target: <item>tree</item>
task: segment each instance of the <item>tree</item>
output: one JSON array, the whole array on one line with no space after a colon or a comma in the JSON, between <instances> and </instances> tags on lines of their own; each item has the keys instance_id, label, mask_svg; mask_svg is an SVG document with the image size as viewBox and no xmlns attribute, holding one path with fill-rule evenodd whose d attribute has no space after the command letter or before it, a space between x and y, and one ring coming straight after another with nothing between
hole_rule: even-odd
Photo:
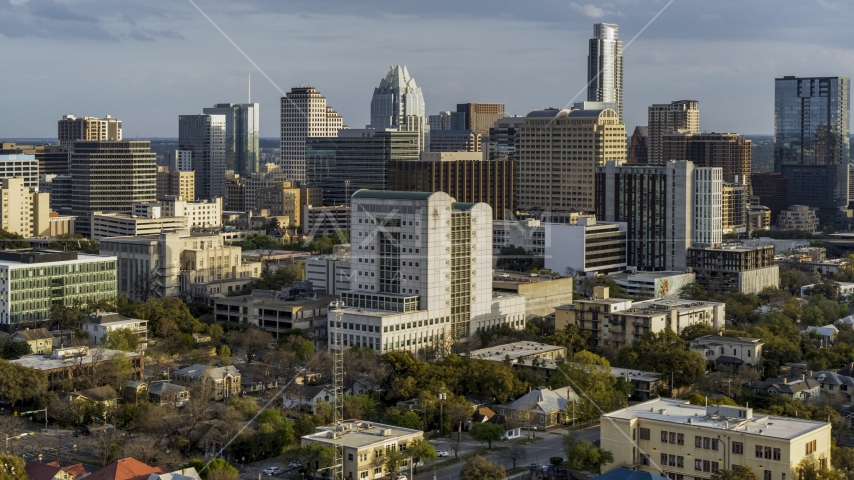
<instances>
[{"instance_id":1,"label":"tree","mask_svg":"<svg viewBox=\"0 0 854 480\"><path fill-rule=\"evenodd\" d=\"M238 480L239 472L237 468L231 465L224 459L220 458L217 458L210 462L207 468L208 471L207 476L207 480Z\"/></svg>"},{"instance_id":2,"label":"tree","mask_svg":"<svg viewBox=\"0 0 854 480\"><path fill-rule=\"evenodd\" d=\"M833 468L844 474L847 480L852 480L854 477L854 448L850 447L845 447L832 445L832 451L831 455ZM759 480L757 479L750 479L753 480Z\"/></svg>"},{"instance_id":3,"label":"tree","mask_svg":"<svg viewBox=\"0 0 854 480\"><path fill-rule=\"evenodd\" d=\"M417 440L407 445L407 447L405 451L408 456L413 459L414 474L417 474L417 462L431 461L437 459L437 454L435 449L429 442L422 440Z\"/></svg>"},{"instance_id":4,"label":"tree","mask_svg":"<svg viewBox=\"0 0 854 480\"><path fill-rule=\"evenodd\" d=\"M392 473L392 478L396 474L398 469L402 463L405 459L404 455L397 450L392 449L387 451L383 458L384 458L384 465L387 470Z\"/></svg>"},{"instance_id":5,"label":"tree","mask_svg":"<svg viewBox=\"0 0 854 480\"><path fill-rule=\"evenodd\" d=\"M385 413L385 422L389 424L405 428L420 430L423 426L423 421L415 411L394 407L389 407Z\"/></svg>"},{"instance_id":6,"label":"tree","mask_svg":"<svg viewBox=\"0 0 854 480\"><path fill-rule=\"evenodd\" d=\"M25 471L25 465L19 456L0 454L0 480L28 480L29 478Z\"/></svg>"},{"instance_id":7,"label":"tree","mask_svg":"<svg viewBox=\"0 0 854 480\"><path fill-rule=\"evenodd\" d=\"M574 413L577 419L590 420L599 417L602 413L610 411L625 405L626 400L627 386L616 378L611 372L611 365L606 359L588 351L582 351L576 353L568 363L561 365L549 381L550 388L557 388L569 386L580 395L574 406ZM573 409L571 404L567 409Z\"/></svg>"},{"instance_id":8,"label":"tree","mask_svg":"<svg viewBox=\"0 0 854 480\"><path fill-rule=\"evenodd\" d=\"M754 473L752 469L748 467L740 465L736 465L731 469L721 469L711 475L711 480L759 480L758 476Z\"/></svg>"},{"instance_id":9,"label":"tree","mask_svg":"<svg viewBox=\"0 0 854 480\"><path fill-rule=\"evenodd\" d=\"M503 426L494 423L484 422L473 424L470 430L470 436L475 440L482 443L488 443L488 448L491 449L492 441L499 441L506 432Z\"/></svg>"},{"instance_id":10,"label":"tree","mask_svg":"<svg viewBox=\"0 0 854 480\"><path fill-rule=\"evenodd\" d=\"M138 350L140 339L138 334L134 332L129 328L120 328L106 332L101 340L102 345L106 348L128 352L134 352Z\"/></svg>"},{"instance_id":11,"label":"tree","mask_svg":"<svg viewBox=\"0 0 854 480\"><path fill-rule=\"evenodd\" d=\"M9 360L17 359L25 355L28 355L32 353L31 347L28 342L13 341L11 338L7 338L0 346L0 357Z\"/></svg>"},{"instance_id":12,"label":"tree","mask_svg":"<svg viewBox=\"0 0 854 480\"><path fill-rule=\"evenodd\" d=\"M703 336L711 335L716 334L712 326L708 324L704 323L697 323L688 326L683 329L679 336L685 340L690 342L690 341Z\"/></svg>"},{"instance_id":13,"label":"tree","mask_svg":"<svg viewBox=\"0 0 854 480\"><path fill-rule=\"evenodd\" d=\"M259 328L250 328L245 331L231 331L226 336L228 344L244 355L248 363L253 361L259 353L268 349L275 341L269 333Z\"/></svg>"},{"instance_id":14,"label":"tree","mask_svg":"<svg viewBox=\"0 0 854 480\"><path fill-rule=\"evenodd\" d=\"M334 451L332 447L312 442L298 449L295 453L296 458L301 462L300 471L308 478L309 473L313 479L317 470L324 469L332 466Z\"/></svg>"},{"instance_id":15,"label":"tree","mask_svg":"<svg viewBox=\"0 0 854 480\"><path fill-rule=\"evenodd\" d=\"M465 462L460 473L460 480L504 480L506 477L506 472L503 466L499 466L492 463L480 456L474 456Z\"/></svg>"},{"instance_id":16,"label":"tree","mask_svg":"<svg viewBox=\"0 0 854 480\"><path fill-rule=\"evenodd\" d=\"M528 454L527 450L524 446L517 443L513 442L506 449L501 452L501 456L512 463L512 468L515 469L518 461L523 461L527 458Z\"/></svg>"},{"instance_id":17,"label":"tree","mask_svg":"<svg viewBox=\"0 0 854 480\"><path fill-rule=\"evenodd\" d=\"M11 402L13 406L19 401L36 397L47 389L48 383L46 372L26 367L0 359L0 398L5 399Z\"/></svg>"},{"instance_id":18,"label":"tree","mask_svg":"<svg viewBox=\"0 0 854 480\"><path fill-rule=\"evenodd\" d=\"M630 345L620 349L618 356L617 366L661 373L663 378L669 379L672 374L676 388L692 385L705 373L706 361L698 352L687 349L687 342L669 328L658 332L648 332Z\"/></svg>"},{"instance_id":19,"label":"tree","mask_svg":"<svg viewBox=\"0 0 854 480\"><path fill-rule=\"evenodd\" d=\"M708 300L709 296L707 292L704 287L700 284L696 282L692 282L685 285L680 289L679 293L679 297L683 299L704 300Z\"/></svg>"},{"instance_id":20,"label":"tree","mask_svg":"<svg viewBox=\"0 0 854 480\"><path fill-rule=\"evenodd\" d=\"M821 466L817 465L809 458L804 458L794 469L794 476L800 480L841 480L844 478L842 472L830 469L827 465Z\"/></svg>"},{"instance_id":21,"label":"tree","mask_svg":"<svg viewBox=\"0 0 854 480\"><path fill-rule=\"evenodd\" d=\"M614 462L613 454L609 451L596 448L594 444L590 441L577 438L574 431L564 436L563 441L564 453L569 460L572 468L578 470L584 470L593 472L597 474L601 472L601 466Z\"/></svg>"}]
</instances>

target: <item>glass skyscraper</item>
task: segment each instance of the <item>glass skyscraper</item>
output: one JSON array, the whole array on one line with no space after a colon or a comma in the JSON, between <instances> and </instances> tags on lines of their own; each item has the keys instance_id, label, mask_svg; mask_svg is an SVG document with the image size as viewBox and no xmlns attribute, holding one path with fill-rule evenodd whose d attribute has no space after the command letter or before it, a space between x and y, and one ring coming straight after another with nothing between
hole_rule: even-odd
<instances>
[{"instance_id":1,"label":"glass skyscraper","mask_svg":"<svg viewBox=\"0 0 854 480\"><path fill-rule=\"evenodd\" d=\"M788 181L788 205L804 205L817 209L821 225L847 226L850 220L848 206L849 119L850 103L849 90L851 81L846 77L819 77L801 78L794 75L775 79L775 171L780 172Z\"/></svg>"},{"instance_id":2,"label":"glass skyscraper","mask_svg":"<svg viewBox=\"0 0 854 480\"><path fill-rule=\"evenodd\" d=\"M222 115L198 114L200 115L179 115L179 149L192 151L192 167L195 173L196 200L212 200L217 197L226 198L225 175L225 155L226 117Z\"/></svg>"},{"instance_id":3,"label":"glass skyscraper","mask_svg":"<svg viewBox=\"0 0 854 480\"><path fill-rule=\"evenodd\" d=\"M618 28L617 24L597 23L594 27L594 35L589 41L588 70L588 90L587 101L592 102L601 102L615 105L621 124L623 120L623 69L622 42L618 37Z\"/></svg>"},{"instance_id":4,"label":"glass skyscraper","mask_svg":"<svg viewBox=\"0 0 854 480\"><path fill-rule=\"evenodd\" d=\"M398 65L394 67L389 67L386 77L381 80L379 87L375 88L371 103L371 121L369 128L381 130L392 128L397 128L402 131L412 131L419 132L419 151L427 151L429 144L429 124L427 119L425 103L421 88L417 86L415 80L409 74L405 66Z\"/></svg>"},{"instance_id":5,"label":"glass skyscraper","mask_svg":"<svg viewBox=\"0 0 854 480\"><path fill-rule=\"evenodd\" d=\"M241 104L226 103L222 104L216 104L211 108L203 108L203 114L224 115L226 120L225 145L225 170L232 170L237 174L245 176L259 171L259 103L253 103Z\"/></svg>"}]
</instances>

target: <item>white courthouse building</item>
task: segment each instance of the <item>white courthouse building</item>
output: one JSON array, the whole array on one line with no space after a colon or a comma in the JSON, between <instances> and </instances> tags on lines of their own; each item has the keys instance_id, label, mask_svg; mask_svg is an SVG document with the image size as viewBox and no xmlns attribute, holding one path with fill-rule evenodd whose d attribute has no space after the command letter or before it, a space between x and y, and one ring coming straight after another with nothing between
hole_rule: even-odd
<instances>
[{"instance_id":1,"label":"white courthouse building","mask_svg":"<svg viewBox=\"0 0 854 480\"><path fill-rule=\"evenodd\" d=\"M522 295L492 292L492 209L486 203L462 203L442 192L407 192L360 190L353 194L351 202L351 273L350 290L341 294L345 307L339 324L335 313L329 312L330 335L338 329L344 334L344 348L354 345L367 346L383 352L390 350L407 350L416 353L440 341L467 337L479 331L506 325L519 329L524 328L525 300ZM330 336L329 348L336 348Z\"/></svg>"}]
</instances>

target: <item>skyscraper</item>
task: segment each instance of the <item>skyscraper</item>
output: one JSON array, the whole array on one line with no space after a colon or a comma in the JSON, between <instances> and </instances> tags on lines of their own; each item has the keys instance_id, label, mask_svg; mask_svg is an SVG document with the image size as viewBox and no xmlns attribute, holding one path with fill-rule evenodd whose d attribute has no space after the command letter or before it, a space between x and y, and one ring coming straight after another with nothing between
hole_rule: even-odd
<instances>
[{"instance_id":1,"label":"skyscraper","mask_svg":"<svg viewBox=\"0 0 854 480\"><path fill-rule=\"evenodd\" d=\"M398 65L394 67L389 67L386 77L381 80L379 87L375 88L371 103L371 122L369 127L381 130L391 128L397 128L403 131L414 131L419 133L419 151L426 151L429 146L429 126L424 99L421 89L417 86L415 81L409 74L405 66Z\"/></svg>"},{"instance_id":2,"label":"skyscraper","mask_svg":"<svg viewBox=\"0 0 854 480\"><path fill-rule=\"evenodd\" d=\"M99 119L95 117L89 117L77 118L72 115L65 115L58 122L58 141L60 146L73 148L75 140L118 141L122 140L122 122L119 120L108 115L103 119Z\"/></svg>"},{"instance_id":3,"label":"skyscraper","mask_svg":"<svg viewBox=\"0 0 854 480\"><path fill-rule=\"evenodd\" d=\"M212 200L217 197L226 198L225 181L225 153L226 115L221 115L198 114L196 115L179 115L179 149L192 151L192 165L195 172L196 200Z\"/></svg>"},{"instance_id":4,"label":"skyscraper","mask_svg":"<svg viewBox=\"0 0 854 480\"><path fill-rule=\"evenodd\" d=\"M682 100L664 104L654 104L648 108L648 164L660 165L669 160L682 160L674 158L665 158L663 150L663 135L675 132L693 134L699 133L699 117L698 100Z\"/></svg>"},{"instance_id":5,"label":"skyscraper","mask_svg":"<svg viewBox=\"0 0 854 480\"><path fill-rule=\"evenodd\" d=\"M623 122L623 71L622 42L618 37L618 26L614 24L598 23L594 25L594 35L589 41L588 70L588 91L587 100L593 102L601 102L614 103L621 124Z\"/></svg>"},{"instance_id":6,"label":"skyscraper","mask_svg":"<svg viewBox=\"0 0 854 480\"><path fill-rule=\"evenodd\" d=\"M225 137L225 168L233 171L237 174L244 176L258 171L259 161L259 104L255 103L239 104L226 103L222 104L216 104L211 108L203 108L203 114L224 115L226 128Z\"/></svg>"},{"instance_id":7,"label":"skyscraper","mask_svg":"<svg viewBox=\"0 0 854 480\"><path fill-rule=\"evenodd\" d=\"M308 86L293 87L281 100L281 168L291 179L301 182L305 181L305 165L306 139L312 137L337 137L339 129L344 128L342 117L330 107L326 105L326 99L314 87Z\"/></svg>"},{"instance_id":8,"label":"skyscraper","mask_svg":"<svg viewBox=\"0 0 854 480\"><path fill-rule=\"evenodd\" d=\"M818 209L818 215L822 225L846 226L849 221L848 198L848 188L850 81L848 77L821 77L801 78L794 75L775 79L775 171L781 172L788 181L788 205L805 205Z\"/></svg>"},{"instance_id":9,"label":"skyscraper","mask_svg":"<svg viewBox=\"0 0 854 480\"><path fill-rule=\"evenodd\" d=\"M670 133L662 136L662 151L664 160L689 160L699 167L722 167L724 176L724 182L749 185L750 181L752 156L751 141L741 138L740 134L730 133L693 133Z\"/></svg>"},{"instance_id":10,"label":"skyscraper","mask_svg":"<svg viewBox=\"0 0 854 480\"><path fill-rule=\"evenodd\" d=\"M467 130L471 130L482 136L488 135L496 120L506 116L504 104L476 103L467 103L465 104L457 104L457 108L456 112L462 119L464 124L455 128Z\"/></svg>"}]
</instances>

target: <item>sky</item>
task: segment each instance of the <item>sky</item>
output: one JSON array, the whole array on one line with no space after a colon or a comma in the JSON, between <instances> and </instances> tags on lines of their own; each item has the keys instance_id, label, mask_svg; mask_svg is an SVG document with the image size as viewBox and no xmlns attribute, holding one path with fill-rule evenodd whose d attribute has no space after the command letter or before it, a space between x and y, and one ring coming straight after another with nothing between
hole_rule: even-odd
<instances>
[{"instance_id":1,"label":"sky","mask_svg":"<svg viewBox=\"0 0 854 480\"><path fill-rule=\"evenodd\" d=\"M475 102L504 103L508 113L522 115L533 109L566 106L585 97L587 44L596 22L617 23L624 46L624 118L629 134L638 125L645 125L648 105L683 99L699 100L701 131L773 134L773 78L785 75L816 76L851 76L854 69L854 3L849 0L681 0L577 0L429 0L0 0L0 138L48 138L56 136L56 121L64 114L102 117L108 114L123 120L124 138L177 137L178 115L198 113L215 103L247 102L247 76L252 75L252 101L260 104L262 137L278 137L280 96L301 83L315 86L352 129L368 124L371 95L390 65L404 64L424 93L428 113L454 109L457 103ZM247 56L241 53L201 12L207 15Z\"/></svg>"}]
</instances>

